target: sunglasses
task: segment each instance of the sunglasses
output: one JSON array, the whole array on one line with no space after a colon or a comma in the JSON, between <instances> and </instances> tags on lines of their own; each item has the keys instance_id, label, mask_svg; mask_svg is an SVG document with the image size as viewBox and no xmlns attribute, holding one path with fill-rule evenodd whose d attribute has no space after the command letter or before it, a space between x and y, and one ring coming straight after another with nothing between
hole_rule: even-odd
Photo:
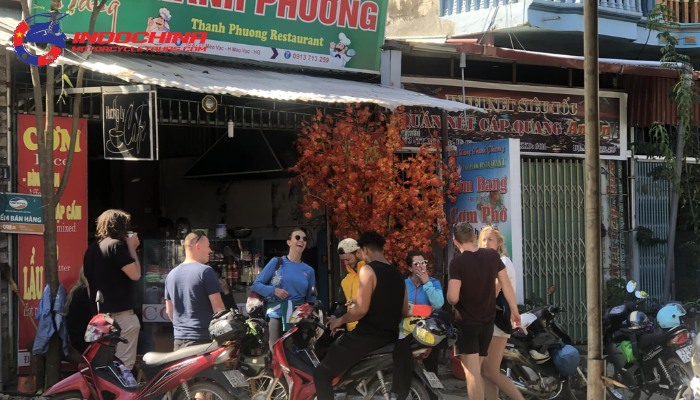
<instances>
[{"instance_id":1,"label":"sunglasses","mask_svg":"<svg viewBox=\"0 0 700 400\"><path fill-rule=\"evenodd\" d=\"M412 262L412 266L416 267L417 266L424 266L428 265L428 261L426 260L422 260L424 261L418 261Z\"/></svg>"},{"instance_id":2,"label":"sunglasses","mask_svg":"<svg viewBox=\"0 0 700 400\"><path fill-rule=\"evenodd\" d=\"M295 235L293 238L298 241L301 240L305 242L309 241L307 240L309 239L305 236Z\"/></svg>"}]
</instances>

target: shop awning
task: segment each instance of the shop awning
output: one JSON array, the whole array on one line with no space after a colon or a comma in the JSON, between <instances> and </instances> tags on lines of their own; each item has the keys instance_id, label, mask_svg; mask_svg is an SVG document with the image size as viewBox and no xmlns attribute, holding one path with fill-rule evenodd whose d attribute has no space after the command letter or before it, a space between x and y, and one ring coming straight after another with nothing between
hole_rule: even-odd
<instances>
[{"instance_id":1,"label":"shop awning","mask_svg":"<svg viewBox=\"0 0 700 400\"><path fill-rule=\"evenodd\" d=\"M451 111L457 111L474 108L461 103L434 98L417 92L367 83L293 73L258 69L253 67L242 68L220 65L205 60L196 62L186 62L179 58L123 54L101 54L95 53L83 64L85 68L113 76L132 83L157 85L163 87L177 88L193 92L242 96L289 101L310 101L326 103L374 103L392 110L400 106L416 106L433 107ZM76 65L81 62L76 57L61 57L62 62Z\"/></svg>"},{"instance_id":2,"label":"shop awning","mask_svg":"<svg viewBox=\"0 0 700 400\"><path fill-rule=\"evenodd\" d=\"M87 62L80 58L81 53L65 52L58 62L73 65L81 64L87 69L113 76L133 84L149 84L208 94L221 94L290 101L309 101L325 103L372 103L391 109L401 106L419 106L440 108L449 111L458 111L475 108L458 102L443 100L412 91L363 82L285 72L265 70L252 67L232 67L205 60L192 61L177 57L122 53L93 53ZM16 18L2 16L0 20L0 45L9 45L12 32L20 21Z\"/></svg>"}]
</instances>

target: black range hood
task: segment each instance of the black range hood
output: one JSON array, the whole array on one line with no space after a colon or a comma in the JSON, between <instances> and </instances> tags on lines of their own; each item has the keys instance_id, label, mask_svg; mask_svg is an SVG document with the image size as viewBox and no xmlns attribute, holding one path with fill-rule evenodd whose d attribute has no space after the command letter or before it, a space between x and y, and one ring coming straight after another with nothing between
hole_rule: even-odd
<instances>
[{"instance_id":1,"label":"black range hood","mask_svg":"<svg viewBox=\"0 0 700 400\"><path fill-rule=\"evenodd\" d=\"M298 154L295 147L296 132L280 130L266 130L237 128L232 139L225 134L201 156L183 176L187 178L222 181L271 179L293 176L288 170L298 160Z\"/></svg>"}]
</instances>

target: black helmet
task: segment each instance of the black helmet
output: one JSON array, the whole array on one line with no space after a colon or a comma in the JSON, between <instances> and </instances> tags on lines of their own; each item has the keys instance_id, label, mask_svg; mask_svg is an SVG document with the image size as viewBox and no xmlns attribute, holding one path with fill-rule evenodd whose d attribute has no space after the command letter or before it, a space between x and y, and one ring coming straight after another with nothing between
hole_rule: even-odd
<instances>
[{"instance_id":1,"label":"black helmet","mask_svg":"<svg viewBox=\"0 0 700 400\"><path fill-rule=\"evenodd\" d=\"M244 337L248 328L245 322L237 311L238 310L227 310L229 311L220 312L214 315L209 326L210 337L220 344L229 341L235 340Z\"/></svg>"},{"instance_id":2,"label":"black helmet","mask_svg":"<svg viewBox=\"0 0 700 400\"><path fill-rule=\"evenodd\" d=\"M645 313L641 311L632 311L628 317L627 322L627 328L633 330L638 330L645 329L649 323L649 319Z\"/></svg>"},{"instance_id":3,"label":"black helmet","mask_svg":"<svg viewBox=\"0 0 700 400\"><path fill-rule=\"evenodd\" d=\"M239 358L239 369L246 377L254 377L259 375L269 367L271 356L269 351L264 344L263 346L247 347L242 347Z\"/></svg>"}]
</instances>

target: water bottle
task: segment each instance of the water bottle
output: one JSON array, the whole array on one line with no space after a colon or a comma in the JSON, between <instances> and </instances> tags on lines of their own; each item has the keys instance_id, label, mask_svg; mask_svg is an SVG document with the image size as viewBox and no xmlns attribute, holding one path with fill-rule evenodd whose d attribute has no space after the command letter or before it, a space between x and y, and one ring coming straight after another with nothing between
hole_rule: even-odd
<instances>
[{"instance_id":1,"label":"water bottle","mask_svg":"<svg viewBox=\"0 0 700 400\"><path fill-rule=\"evenodd\" d=\"M137 385L136 379L134 377L131 371L122 363L114 362L115 366L119 369L121 377L126 387L132 387Z\"/></svg>"}]
</instances>

